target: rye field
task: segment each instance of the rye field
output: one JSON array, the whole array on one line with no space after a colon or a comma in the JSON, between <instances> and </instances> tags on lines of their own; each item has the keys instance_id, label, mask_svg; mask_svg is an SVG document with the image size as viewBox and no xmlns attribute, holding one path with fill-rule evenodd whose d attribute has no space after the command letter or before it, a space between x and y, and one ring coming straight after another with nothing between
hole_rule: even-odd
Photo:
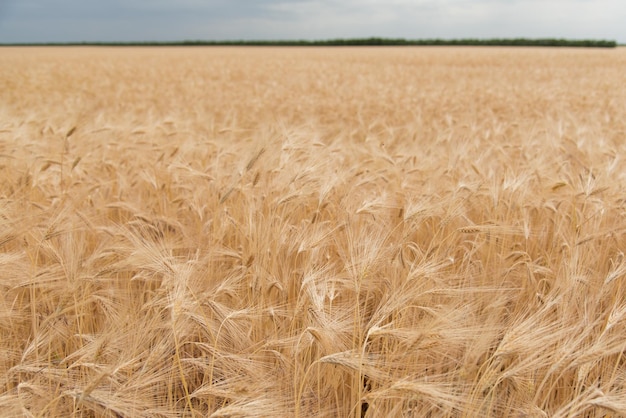
<instances>
[{"instance_id":1,"label":"rye field","mask_svg":"<svg viewBox=\"0 0 626 418\"><path fill-rule=\"evenodd\" d=\"M442 47L374 48L33 48L0 48L0 417L626 417L626 50Z\"/></svg>"}]
</instances>

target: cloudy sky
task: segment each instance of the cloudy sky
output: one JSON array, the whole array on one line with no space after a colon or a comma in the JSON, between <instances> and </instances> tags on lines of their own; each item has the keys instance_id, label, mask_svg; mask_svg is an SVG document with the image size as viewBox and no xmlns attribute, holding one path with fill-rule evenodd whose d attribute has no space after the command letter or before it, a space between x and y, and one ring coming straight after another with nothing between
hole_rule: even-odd
<instances>
[{"instance_id":1,"label":"cloudy sky","mask_svg":"<svg viewBox=\"0 0 626 418\"><path fill-rule=\"evenodd\" d=\"M440 38L548 37L608 39L626 43L626 1L622 0L291 0L0 0L0 43L107 41L154 41L197 39L213 40L236 39L319 39L365 37Z\"/></svg>"}]
</instances>

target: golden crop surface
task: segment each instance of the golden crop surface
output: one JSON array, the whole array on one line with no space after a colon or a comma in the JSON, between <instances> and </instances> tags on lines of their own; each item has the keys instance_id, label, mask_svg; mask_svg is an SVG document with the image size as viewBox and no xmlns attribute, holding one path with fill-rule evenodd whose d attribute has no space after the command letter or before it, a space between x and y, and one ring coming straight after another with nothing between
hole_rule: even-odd
<instances>
[{"instance_id":1,"label":"golden crop surface","mask_svg":"<svg viewBox=\"0 0 626 418\"><path fill-rule=\"evenodd\" d=\"M626 50L464 48L6 48L0 49L0 417L384 417L617 417L626 415Z\"/></svg>"}]
</instances>

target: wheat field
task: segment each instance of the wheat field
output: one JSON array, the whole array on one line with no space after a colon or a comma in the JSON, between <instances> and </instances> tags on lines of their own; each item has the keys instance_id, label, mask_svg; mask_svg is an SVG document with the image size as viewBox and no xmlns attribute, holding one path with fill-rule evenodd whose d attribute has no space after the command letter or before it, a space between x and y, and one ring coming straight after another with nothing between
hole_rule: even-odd
<instances>
[{"instance_id":1,"label":"wheat field","mask_svg":"<svg viewBox=\"0 0 626 418\"><path fill-rule=\"evenodd\" d=\"M0 417L626 417L626 50L463 48L213 48L1 48L0 53Z\"/></svg>"}]
</instances>

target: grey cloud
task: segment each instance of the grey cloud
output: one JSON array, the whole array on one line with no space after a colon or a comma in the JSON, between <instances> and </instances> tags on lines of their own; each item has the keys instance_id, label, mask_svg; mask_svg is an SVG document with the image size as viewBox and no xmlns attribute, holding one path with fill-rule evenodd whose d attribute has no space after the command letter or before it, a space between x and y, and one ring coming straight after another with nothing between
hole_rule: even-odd
<instances>
[{"instance_id":1,"label":"grey cloud","mask_svg":"<svg viewBox=\"0 0 626 418\"><path fill-rule=\"evenodd\" d=\"M626 4L619 0L345 0L209 0L180 0L176 2L163 0L0 0L0 42L73 41L111 41L205 39L314 39L373 36L414 38L435 37L449 38L470 37L510 37L514 36L537 37L547 36L615 39L626 42L626 31L622 22L626 21Z\"/></svg>"}]
</instances>

